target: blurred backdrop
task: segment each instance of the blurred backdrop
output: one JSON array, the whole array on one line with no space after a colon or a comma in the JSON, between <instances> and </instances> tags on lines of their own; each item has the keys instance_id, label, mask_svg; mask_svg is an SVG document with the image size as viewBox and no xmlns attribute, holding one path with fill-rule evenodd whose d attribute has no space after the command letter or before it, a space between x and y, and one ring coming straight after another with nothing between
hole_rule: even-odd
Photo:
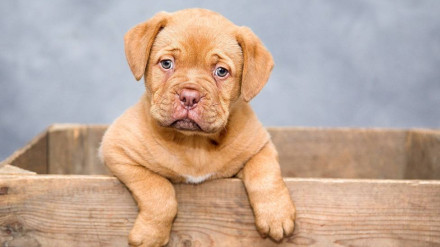
<instances>
[{"instance_id":1,"label":"blurred backdrop","mask_svg":"<svg viewBox=\"0 0 440 247\"><path fill-rule=\"evenodd\" d=\"M207 8L219 12L237 24L251 27L273 54L276 65L268 84L252 103L261 121L267 126L373 127L400 128L421 127L440 128L440 0L332 0L241 1L237 0L209 1L188 0L184 1L111 1L107 0L87 1L36 1L2 0L0 4L0 161L52 123L110 123L138 99L144 90L143 84L135 81L126 63L123 46L123 36L129 28L163 10L170 12L191 7Z\"/></svg>"}]
</instances>

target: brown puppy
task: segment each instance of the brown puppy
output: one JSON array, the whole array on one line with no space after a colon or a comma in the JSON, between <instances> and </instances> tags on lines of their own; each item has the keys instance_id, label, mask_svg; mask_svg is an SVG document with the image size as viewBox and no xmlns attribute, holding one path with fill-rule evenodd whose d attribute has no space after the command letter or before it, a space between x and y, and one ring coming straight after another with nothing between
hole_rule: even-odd
<instances>
[{"instance_id":1,"label":"brown puppy","mask_svg":"<svg viewBox=\"0 0 440 247\"><path fill-rule=\"evenodd\" d=\"M109 168L131 191L139 207L139 214L128 239L131 246L162 246L168 242L171 226L177 211L175 192L171 182L199 183L207 180L236 176L243 180L254 212L257 229L263 235L268 235L277 241L293 233L295 209L281 175L276 151L267 132L258 120L247 102L259 92L267 81L273 66L272 56L249 28L235 25L217 13L201 9L188 9L172 13L159 13L149 20L134 27L125 35L125 49L128 62L136 79L145 78L146 92L137 104L130 108L109 127L102 141L101 157Z\"/></svg>"}]
</instances>

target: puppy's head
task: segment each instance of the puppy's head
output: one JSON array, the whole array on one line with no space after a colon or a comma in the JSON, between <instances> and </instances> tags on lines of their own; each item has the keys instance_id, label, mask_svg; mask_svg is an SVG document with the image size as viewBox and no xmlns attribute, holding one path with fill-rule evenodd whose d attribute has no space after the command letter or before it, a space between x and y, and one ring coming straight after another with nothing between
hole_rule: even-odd
<instances>
[{"instance_id":1,"label":"puppy's head","mask_svg":"<svg viewBox=\"0 0 440 247\"><path fill-rule=\"evenodd\" d=\"M208 10L198 9L187 9L170 14L163 12L157 14L151 19L132 28L125 36L125 52L130 67L137 81L144 76L147 91L151 105L151 115L161 126L174 128L182 132L198 134L207 133L214 133L225 127L233 104L241 99L248 102L260 91L267 81L273 66L272 57L262 43L248 27L238 27L217 13Z\"/></svg>"}]
</instances>

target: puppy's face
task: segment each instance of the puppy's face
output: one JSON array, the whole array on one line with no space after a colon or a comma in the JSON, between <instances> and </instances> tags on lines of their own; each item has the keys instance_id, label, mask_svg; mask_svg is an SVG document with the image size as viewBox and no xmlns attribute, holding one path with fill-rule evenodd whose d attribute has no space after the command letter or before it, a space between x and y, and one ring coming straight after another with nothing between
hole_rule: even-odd
<instances>
[{"instance_id":1,"label":"puppy's face","mask_svg":"<svg viewBox=\"0 0 440 247\"><path fill-rule=\"evenodd\" d=\"M127 58L131 68L138 80L144 74L146 81L146 87L151 100L150 114L161 126L174 128L179 131L193 134L214 133L225 127L233 103L241 98L248 101L258 93L266 82L273 65L271 56L258 39L249 29L236 26L223 17L211 11L199 9L191 9L177 12L173 14L160 13L145 23L141 24L130 30L125 37Z\"/></svg>"},{"instance_id":2,"label":"puppy's face","mask_svg":"<svg viewBox=\"0 0 440 247\"><path fill-rule=\"evenodd\" d=\"M168 126L185 131L192 131L215 132L224 127L228 119L231 103L237 100L239 93L243 59L242 51L234 36L232 23L222 21L217 21L211 16L203 16L183 18L179 15L168 20L168 25L157 35L150 54L147 71L147 86L152 95L151 108L151 115L163 126Z\"/></svg>"}]
</instances>

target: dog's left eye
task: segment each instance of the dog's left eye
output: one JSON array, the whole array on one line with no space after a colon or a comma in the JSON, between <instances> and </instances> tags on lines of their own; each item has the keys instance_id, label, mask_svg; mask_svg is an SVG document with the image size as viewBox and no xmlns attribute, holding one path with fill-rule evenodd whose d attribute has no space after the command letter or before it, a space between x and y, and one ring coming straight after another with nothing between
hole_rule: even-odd
<instances>
[{"instance_id":1,"label":"dog's left eye","mask_svg":"<svg viewBox=\"0 0 440 247\"><path fill-rule=\"evenodd\" d=\"M222 67L218 67L215 71L215 75L219 77L226 77L228 75L229 71L226 69Z\"/></svg>"},{"instance_id":2,"label":"dog's left eye","mask_svg":"<svg viewBox=\"0 0 440 247\"><path fill-rule=\"evenodd\" d=\"M170 59L166 59L161 61L160 60L161 67L166 70L168 70L172 68L173 67L173 63Z\"/></svg>"}]
</instances>

